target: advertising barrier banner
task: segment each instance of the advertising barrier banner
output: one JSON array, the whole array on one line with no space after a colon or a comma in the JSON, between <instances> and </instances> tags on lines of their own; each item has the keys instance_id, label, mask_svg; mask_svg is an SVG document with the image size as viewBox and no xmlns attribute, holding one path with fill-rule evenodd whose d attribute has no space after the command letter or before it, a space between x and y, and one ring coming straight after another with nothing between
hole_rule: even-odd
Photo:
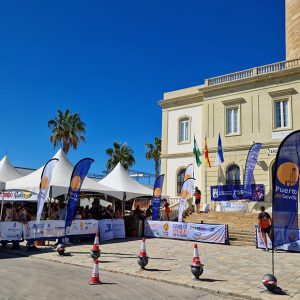
<instances>
[{"instance_id":1,"label":"advertising barrier banner","mask_svg":"<svg viewBox=\"0 0 300 300\"><path fill-rule=\"evenodd\" d=\"M244 185L220 185L218 186L211 186L211 201L221 201L238 200L242 200L246 198L244 195ZM264 201L264 196L265 192L263 184L254 184L250 186L252 190L252 195L248 196L247 195L247 200L254 201Z\"/></svg>"},{"instance_id":2,"label":"advertising barrier banner","mask_svg":"<svg viewBox=\"0 0 300 300\"><path fill-rule=\"evenodd\" d=\"M66 230L67 235L82 235L95 234L98 230L98 220L92 219L88 219L84 220L73 220L71 226L67 228L67 232Z\"/></svg>"},{"instance_id":3,"label":"advertising barrier banner","mask_svg":"<svg viewBox=\"0 0 300 300\"><path fill-rule=\"evenodd\" d=\"M110 240L114 238L113 231L113 223L111 219L104 219L99 221L100 235L100 240L103 241Z\"/></svg>"},{"instance_id":4,"label":"advertising barrier banner","mask_svg":"<svg viewBox=\"0 0 300 300\"><path fill-rule=\"evenodd\" d=\"M114 219L112 224L113 226L113 238L116 239L120 239L125 238L125 224L123 219Z\"/></svg>"},{"instance_id":5,"label":"advertising barrier banner","mask_svg":"<svg viewBox=\"0 0 300 300\"><path fill-rule=\"evenodd\" d=\"M228 235L226 225L214 225L202 224L186 223L163 221L149 221L151 220L145 222L145 236L152 237L158 237L178 239L187 240L192 240L202 242L217 243L222 244L226 244L228 240Z\"/></svg>"},{"instance_id":6,"label":"advertising barrier banner","mask_svg":"<svg viewBox=\"0 0 300 300\"><path fill-rule=\"evenodd\" d=\"M23 235L23 224L18 222L0 222L0 240L5 240L10 241L17 240L21 240Z\"/></svg>"},{"instance_id":7,"label":"advertising barrier banner","mask_svg":"<svg viewBox=\"0 0 300 300\"><path fill-rule=\"evenodd\" d=\"M38 223L38 224L34 221L27 222L26 224L23 224L23 229L24 239L36 239L53 238L60 237L64 236L65 222L62 220L43 220Z\"/></svg>"},{"instance_id":8,"label":"advertising barrier banner","mask_svg":"<svg viewBox=\"0 0 300 300\"><path fill-rule=\"evenodd\" d=\"M233 201L222 201L221 203L222 211L225 212L247 212L248 210L248 204L247 202Z\"/></svg>"},{"instance_id":9,"label":"advertising barrier banner","mask_svg":"<svg viewBox=\"0 0 300 300\"><path fill-rule=\"evenodd\" d=\"M285 244L281 246L276 247L277 250L291 251L296 252L300 252L300 240L298 240L298 241ZM260 232L258 229L258 227L256 224L256 244L257 248L264 249L265 247L265 245ZM267 235L268 248L271 249L272 249L272 244L268 236ZM300 235L300 231L299 229L299 233Z\"/></svg>"}]
</instances>

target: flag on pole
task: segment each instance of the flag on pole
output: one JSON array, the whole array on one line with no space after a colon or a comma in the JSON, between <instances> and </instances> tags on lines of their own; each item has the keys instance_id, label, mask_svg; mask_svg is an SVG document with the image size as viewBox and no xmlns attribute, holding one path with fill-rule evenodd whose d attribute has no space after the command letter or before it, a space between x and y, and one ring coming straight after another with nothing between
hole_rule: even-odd
<instances>
[{"instance_id":1,"label":"flag on pole","mask_svg":"<svg viewBox=\"0 0 300 300\"><path fill-rule=\"evenodd\" d=\"M52 172L54 167L58 161L58 159L54 158L50 160L49 160L44 167L41 177L40 188L37 200L37 208L36 223L39 224L41 215L42 213L47 194L48 191L50 186L52 176Z\"/></svg>"},{"instance_id":2,"label":"flag on pole","mask_svg":"<svg viewBox=\"0 0 300 300\"><path fill-rule=\"evenodd\" d=\"M76 210L77 203L81 187L84 180L90 168L90 167L94 160L90 158L86 158L81 160L75 165L71 177L69 190L67 198L67 210L65 220L65 228L71 226L73 218L74 218Z\"/></svg>"},{"instance_id":3,"label":"flag on pole","mask_svg":"<svg viewBox=\"0 0 300 300\"><path fill-rule=\"evenodd\" d=\"M211 165L209 157L208 149L207 144L207 140L205 136L205 152L204 152L206 167L207 165L210 169L211 167Z\"/></svg>"},{"instance_id":4,"label":"flag on pole","mask_svg":"<svg viewBox=\"0 0 300 300\"><path fill-rule=\"evenodd\" d=\"M185 171L184 180L185 181L186 179L193 178L194 176L194 166L195 165L192 164L188 165Z\"/></svg>"},{"instance_id":5,"label":"flag on pole","mask_svg":"<svg viewBox=\"0 0 300 300\"><path fill-rule=\"evenodd\" d=\"M190 178L186 180L185 180L182 187L180 195L178 213L178 222L182 222L182 216L186 206L187 200L191 197L192 197L194 190L194 178Z\"/></svg>"},{"instance_id":6,"label":"flag on pole","mask_svg":"<svg viewBox=\"0 0 300 300\"><path fill-rule=\"evenodd\" d=\"M291 133L282 141L278 149L275 162L275 166L273 176L273 202L272 209L273 231L272 237L273 241L273 249L284 244L295 242L299 239L298 216L298 199L299 181L300 159L300 130Z\"/></svg>"},{"instance_id":7,"label":"flag on pole","mask_svg":"<svg viewBox=\"0 0 300 300\"><path fill-rule=\"evenodd\" d=\"M258 156L261 149L262 145L261 143L254 143L249 150L245 166L244 181L244 191L243 191L245 200L246 199L251 199L253 195L252 186L251 187L253 177L253 173L256 165L257 163Z\"/></svg>"},{"instance_id":8,"label":"flag on pole","mask_svg":"<svg viewBox=\"0 0 300 300\"><path fill-rule=\"evenodd\" d=\"M216 156L215 165L215 166L219 166L220 164L224 162L224 158L223 153L222 143L220 135L220 134L219 132L218 143L218 148Z\"/></svg>"},{"instance_id":9,"label":"flag on pole","mask_svg":"<svg viewBox=\"0 0 300 300\"><path fill-rule=\"evenodd\" d=\"M195 136L194 137L194 144L193 153L195 156L197 166L200 167L201 163L202 163L200 159L201 153L199 149L196 141Z\"/></svg>"},{"instance_id":10,"label":"flag on pole","mask_svg":"<svg viewBox=\"0 0 300 300\"><path fill-rule=\"evenodd\" d=\"M163 174L159 176L156 179L153 190L152 205L152 220L159 220L160 216L160 210L161 196L164 178L165 175Z\"/></svg>"}]
</instances>

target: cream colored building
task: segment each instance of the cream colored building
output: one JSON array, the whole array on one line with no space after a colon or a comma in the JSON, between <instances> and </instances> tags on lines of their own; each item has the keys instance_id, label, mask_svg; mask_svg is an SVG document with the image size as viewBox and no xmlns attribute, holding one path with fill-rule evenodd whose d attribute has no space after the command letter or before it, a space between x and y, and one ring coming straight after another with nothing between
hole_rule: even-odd
<instances>
[{"instance_id":1,"label":"cream colored building","mask_svg":"<svg viewBox=\"0 0 300 300\"><path fill-rule=\"evenodd\" d=\"M252 144L256 142L262 142L262 147L254 173L254 184L265 184L265 200L264 204L268 209L271 205L272 185L272 166L274 162L276 151L283 138L291 132L300 128L300 1L294 0L286 0L286 44L287 60L269 65L254 68L205 80L204 84L186 89L165 93L163 100L158 101L162 108L162 140L161 173L166 174L163 192L171 197L177 197L182 183L182 172L188 164L193 163L193 138L195 134L199 148L204 152L204 139L206 135L212 167L205 170L204 164L195 171L196 184L201 188L203 201L211 204L210 186L219 184L234 184L243 183L244 169L248 151ZM218 168L213 166L217 149L217 141L220 132L224 150L224 162L221 166L218 179ZM260 202L250 202L249 211L255 211L263 204ZM214 209L214 203L210 206Z\"/></svg>"}]
</instances>

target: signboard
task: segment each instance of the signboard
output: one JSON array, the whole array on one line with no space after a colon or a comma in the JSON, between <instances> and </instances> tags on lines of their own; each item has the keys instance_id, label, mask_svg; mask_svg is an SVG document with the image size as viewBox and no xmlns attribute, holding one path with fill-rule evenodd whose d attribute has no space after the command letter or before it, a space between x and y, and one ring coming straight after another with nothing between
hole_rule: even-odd
<instances>
[{"instance_id":1,"label":"signboard","mask_svg":"<svg viewBox=\"0 0 300 300\"><path fill-rule=\"evenodd\" d=\"M221 207L223 212L247 212L248 210L248 203L243 201L244 202L238 201L222 201L221 203Z\"/></svg>"},{"instance_id":2,"label":"signboard","mask_svg":"<svg viewBox=\"0 0 300 300\"><path fill-rule=\"evenodd\" d=\"M0 200L9 201L17 201L15 200L22 201L37 201L38 194L30 192L24 191L2 191L4 192L0 192Z\"/></svg>"},{"instance_id":3,"label":"signboard","mask_svg":"<svg viewBox=\"0 0 300 300\"><path fill-rule=\"evenodd\" d=\"M12 241L17 240L21 240L23 235L23 224L19 222L0 222L0 240Z\"/></svg>"},{"instance_id":4,"label":"signboard","mask_svg":"<svg viewBox=\"0 0 300 300\"><path fill-rule=\"evenodd\" d=\"M95 234L98 230L98 220L90 219L86 219L88 220L73 220L71 226L67 228L66 234L69 235L82 235Z\"/></svg>"},{"instance_id":5,"label":"signboard","mask_svg":"<svg viewBox=\"0 0 300 300\"><path fill-rule=\"evenodd\" d=\"M103 241L110 240L114 238L113 233L113 227L112 223L113 223L111 219L104 219L99 221L100 235L100 240Z\"/></svg>"},{"instance_id":6,"label":"signboard","mask_svg":"<svg viewBox=\"0 0 300 300\"><path fill-rule=\"evenodd\" d=\"M23 224L23 229L24 239L41 239L50 238L63 237L65 233L65 221L61 220L43 220L38 223L38 224L34 221L27 222L26 224Z\"/></svg>"},{"instance_id":7,"label":"signboard","mask_svg":"<svg viewBox=\"0 0 300 300\"><path fill-rule=\"evenodd\" d=\"M148 220L150 221L145 221L145 236L152 237L172 238L174 239L189 240L213 243L226 244L228 240L228 236L227 232L226 225L215 225L201 224L187 223L163 221L152 221Z\"/></svg>"},{"instance_id":8,"label":"signboard","mask_svg":"<svg viewBox=\"0 0 300 300\"><path fill-rule=\"evenodd\" d=\"M275 156L277 154L278 148L268 148L267 151L268 156Z\"/></svg>"},{"instance_id":9,"label":"signboard","mask_svg":"<svg viewBox=\"0 0 300 300\"><path fill-rule=\"evenodd\" d=\"M239 200L243 200L244 198L243 194L244 192L244 186L242 185L220 185L218 186L211 186L211 201L220 201ZM246 200L255 201L264 201L264 196L265 192L263 184L254 184L256 185L251 185L252 191L252 196L248 196Z\"/></svg>"},{"instance_id":10,"label":"signboard","mask_svg":"<svg viewBox=\"0 0 300 300\"><path fill-rule=\"evenodd\" d=\"M113 238L116 239L120 239L125 238L125 224L123 219L114 219L112 223L113 229Z\"/></svg>"},{"instance_id":11,"label":"signboard","mask_svg":"<svg viewBox=\"0 0 300 300\"><path fill-rule=\"evenodd\" d=\"M277 250L291 251L296 252L300 252L300 240L298 240L298 241L285 244L281 246L276 247ZM258 227L256 224L256 247L262 249L266 248L260 232L258 229ZM268 248L271 249L272 249L272 244L268 236L267 237ZM299 236L300 234L300 229L299 231Z\"/></svg>"}]
</instances>

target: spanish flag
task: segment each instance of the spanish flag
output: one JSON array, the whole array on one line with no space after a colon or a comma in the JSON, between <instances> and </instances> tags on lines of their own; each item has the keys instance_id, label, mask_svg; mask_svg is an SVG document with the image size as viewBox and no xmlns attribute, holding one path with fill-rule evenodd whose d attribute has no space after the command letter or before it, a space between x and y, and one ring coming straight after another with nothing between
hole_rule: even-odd
<instances>
[{"instance_id":1,"label":"spanish flag","mask_svg":"<svg viewBox=\"0 0 300 300\"><path fill-rule=\"evenodd\" d=\"M211 164L209 158L208 148L207 145L207 140L205 136L205 148L204 155L206 166L210 167L211 169Z\"/></svg>"}]
</instances>

